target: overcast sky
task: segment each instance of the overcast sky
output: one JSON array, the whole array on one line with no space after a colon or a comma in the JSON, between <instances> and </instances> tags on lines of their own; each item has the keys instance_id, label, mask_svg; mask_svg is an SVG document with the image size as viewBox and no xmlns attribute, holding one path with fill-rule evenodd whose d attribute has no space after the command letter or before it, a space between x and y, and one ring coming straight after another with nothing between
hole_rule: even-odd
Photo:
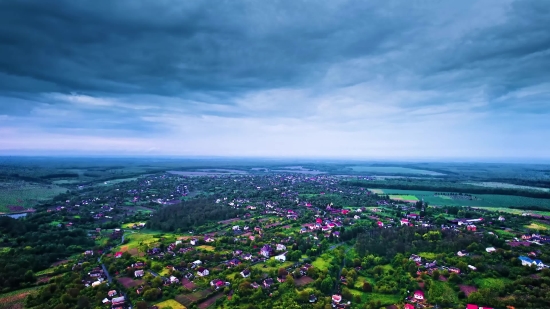
<instances>
[{"instance_id":1,"label":"overcast sky","mask_svg":"<svg viewBox=\"0 0 550 309\"><path fill-rule=\"evenodd\" d=\"M550 156L550 1L445 1L441 0L383 1L273 1L119 0L115 1L45 0L0 1L0 154L73 154L298 157L322 157L376 159L425 158L523 158L542 159Z\"/></svg>"}]
</instances>

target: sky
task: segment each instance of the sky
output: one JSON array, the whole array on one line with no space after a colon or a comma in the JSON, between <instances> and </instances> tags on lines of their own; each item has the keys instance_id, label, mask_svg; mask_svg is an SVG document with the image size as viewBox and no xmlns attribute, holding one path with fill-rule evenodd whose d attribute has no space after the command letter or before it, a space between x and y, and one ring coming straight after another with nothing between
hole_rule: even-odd
<instances>
[{"instance_id":1,"label":"sky","mask_svg":"<svg viewBox=\"0 0 550 309\"><path fill-rule=\"evenodd\" d=\"M95 155L273 157L381 159L438 158L541 160L550 156L550 1L491 1L448 0L374 1L320 1L152 0L82 1L78 0L0 1L0 155Z\"/></svg>"}]
</instances>

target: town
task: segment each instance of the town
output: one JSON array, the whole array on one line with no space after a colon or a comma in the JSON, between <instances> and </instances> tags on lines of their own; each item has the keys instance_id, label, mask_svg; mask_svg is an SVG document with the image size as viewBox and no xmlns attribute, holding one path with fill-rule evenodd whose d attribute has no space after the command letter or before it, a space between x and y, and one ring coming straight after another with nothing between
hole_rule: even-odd
<instances>
[{"instance_id":1,"label":"town","mask_svg":"<svg viewBox=\"0 0 550 309\"><path fill-rule=\"evenodd\" d=\"M282 174L263 176L222 175L194 177L166 173L103 187L80 187L38 210L34 216L41 214L51 220L51 228L70 231L85 228L89 240L94 244L32 277L47 283L37 296L28 296L27 307L58 308L194 308L290 308L294 307L329 308L518 308L526 301L542 307L547 303L539 296L550 273L547 265L550 239L543 231L526 227L546 224L546 217L526 212L516 214L469 207L443 207L420 201L402 201L366 188L347 185L339 176Z\"/></svg>"}]
</instances>

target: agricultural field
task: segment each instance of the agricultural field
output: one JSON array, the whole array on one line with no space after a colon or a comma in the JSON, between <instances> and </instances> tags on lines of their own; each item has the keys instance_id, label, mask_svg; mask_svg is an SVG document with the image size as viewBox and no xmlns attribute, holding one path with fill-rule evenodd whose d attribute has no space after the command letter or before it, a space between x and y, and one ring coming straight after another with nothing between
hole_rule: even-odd
<instances>
[{"instance_id":1,"label":"agricultural field","mask_svg":"<svg viewBox=\"0 0 550 309\"><path fill-rule=\"evenodd\" d=\"M410 202L415 202L420 200L416 197L417 196L412 195L389 195L390 199L399 201Z\"/></svg>"},{"instance_id":2,"label":"agricultural field","mask_svg":"<svg viewBox=\"0 0 550 309\"><path fill-rule=\"evenodd\" d=\"M399 167L391 167L369 166L349 166L355 172L381 173L384 174L404 174L417 175L440 176L445 174L432 171L411 168Z\"/></svg>"},{"instance_id":3,"label":"agricultural field","mask_svg":"<svg viewBox=\"0 0 550 309\"><path fill-rule=\"evenodd\" d=\"M199 249L211 252L215 251L215 247L207 245L200 245L202 246L198 246L197 249Z\"/></svg>"},{"instance_id":4,"label":"agricultural field","mask_svg":"<svg viewBox=\"0 0 550 309\"><path fill-rule=\"evenodd\" d=\"M42 201L46 201L61 193L65 193L68 189L54 185L36 184L32 184L25 182L2 182L0 185L0 212L10 213L11 212L21 212L33 207L38 203Z\"/></svg>"},{"instance_id":5,"label":"agricultural field","mask_svg":"<svg viewBox=\"0 0 550 309\"><path fill-rule=\"evenodd\" d=\"M539 222L532 222L531 224L527 225L525 225L526 228L534 230L545 231L549 229L550 229L550 225Z\"/></svg>"},{"instance_id":6,"label":"agricultural field","mask_svg":"<svg viewBox=\"0 0 550 309\"><path fill-rule=\"evenodd\" d=\"M24 309L24 301L27 296L36 293L39 288L44 286L39 286L11 292L10 293L0 294L0 309Z\"/></svg>"},{"instance_id":7,"label":"agricultural field","mask_svg":"<svg viewBox=\"0 0 550 309\"><path fill-rule=\"evenodd\" d=\"M550 216L550 211L545 211L525 210L509 208L499 207L475 207L477 208L490 211L501 212L513 214L518 215L524 214L524 213L540 215L546 216Z\"/></svg>"},{"instance_id":8,"label":"agricultural field","mask_svg":"<svg viewBox=\"0 0 550 309\"><path fill-rule=\"evenodd\" d=\"M178 309L185 309L187 308L174 300L167 300L157 304L155 305L158 306L159 309L167 308Z\"/></svg>"},{"instance_id":9,"label":"agricultural field","mask_svg":"<svg viewBox=\"0 0 550 309\"><path fill-rule=\"evenodd\" d=\"M509 207L519 207L527 209L530 207L541 207L550 209L550 199L536 198L518 196L506 195L480 194L470 194L476 199L455 199L451 197L442 195L434 195L437 193L433 191L405 190L397 189L376 189L378 190L382 190L383 194L392 195L413 196L423 200L431 205L444 206L460 206L504 208Z\"/></svg>"},{"instance_id":10,"label":"agricultural field","mask_svg":"<svg viewBox=\"0 0 550 309\"><path fill-rule=\"evenodd\" d=\"M496 182L465 182L465 184L479 186L491 188L501 188L514 189L531 190L535 190L539 191L550 192L550 188L545 188L529 186L518 185L506 183Z\"/></svg>"}]
</instances>

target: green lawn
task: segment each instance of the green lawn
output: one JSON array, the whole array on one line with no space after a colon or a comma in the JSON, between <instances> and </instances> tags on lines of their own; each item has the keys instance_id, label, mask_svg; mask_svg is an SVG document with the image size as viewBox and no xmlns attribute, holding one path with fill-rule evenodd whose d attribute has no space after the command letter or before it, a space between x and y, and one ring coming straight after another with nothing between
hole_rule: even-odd
<instances>
[{"instance_id":1,"label":"green lawn","mask_svg":"<svg viewBox=\"0 0 550 309\"><path fill-rule=\"evenodd\" d=\"M374 166L349 166L355 172L365 172L372 173L389 174L393 174L428 175L434 176L437 175L444 175L444 174L432 171L426 170L417 169L401 167L396 167Z\"/></svg>"},{"instance_id":2,"label":"green lawn","mask_svg":"<svg viewBox=\"0 0 550 309\"><path fill-rule=\"evenodd\" d=\"M430 252L422 252L418 254L419 256L429 260L435 260L436 258L436 253Z\"/></svg>"},{"instance_id":3,"label":"green lawn","mask_svg":"<svg viewBox=\"0 0 550 309\"><path fill-rule=\"evenodd\" d=\"M505 288L505 284L511 282L511 280L506 278L479 278L475 280L475 284L480 288L490 288L498 290L502 290Z\"/></svg>"},{"instance_id":4,"label":"green lawn","mask_svg":"<svg viewBox=\"0 0 550 309\"><path fill-rule=\"evenodd\" d=\"M173 300L167 300L156 304L159 308L160 309L171 307L173 309L185 309L187 308L176 301L172 299Z\"/></svg>"},{"instance_id":5,"label":"green lawn","mask_svg":"<svg viewBox=\"0 0 550 309\"><path fill-rule=\"evenodd\" d=\"M377 293L368 293L364 292L354 289L350 289L350 291L354 296L358 294L361 298L362 305L363 304L367 303L372 300L375 301L380 301L383 306L397 304L401 299L402 298L398 295L385 294Z\"/></svg>"},{"instance_id":6,"label":"green lawn","mask_svg":"<svg viewBox=\"0 0 550 309\"><path fill-rule=\"evenodd\" d=\"M319 269L327 270L333 258L327 254L323 254L314 261L312 263L313 266Z\"/></svg>"},{"instance_id":7,"label":"green lawn","mask_svg":"<svg viewBox=\"0 0 550 309\"><path fill-rule=\"evenodd\" d=\"M416 196L412 195L389 195L390 199L398 200L403 201L419 201L419 200Z\"/></svg>"}]
</instances>

